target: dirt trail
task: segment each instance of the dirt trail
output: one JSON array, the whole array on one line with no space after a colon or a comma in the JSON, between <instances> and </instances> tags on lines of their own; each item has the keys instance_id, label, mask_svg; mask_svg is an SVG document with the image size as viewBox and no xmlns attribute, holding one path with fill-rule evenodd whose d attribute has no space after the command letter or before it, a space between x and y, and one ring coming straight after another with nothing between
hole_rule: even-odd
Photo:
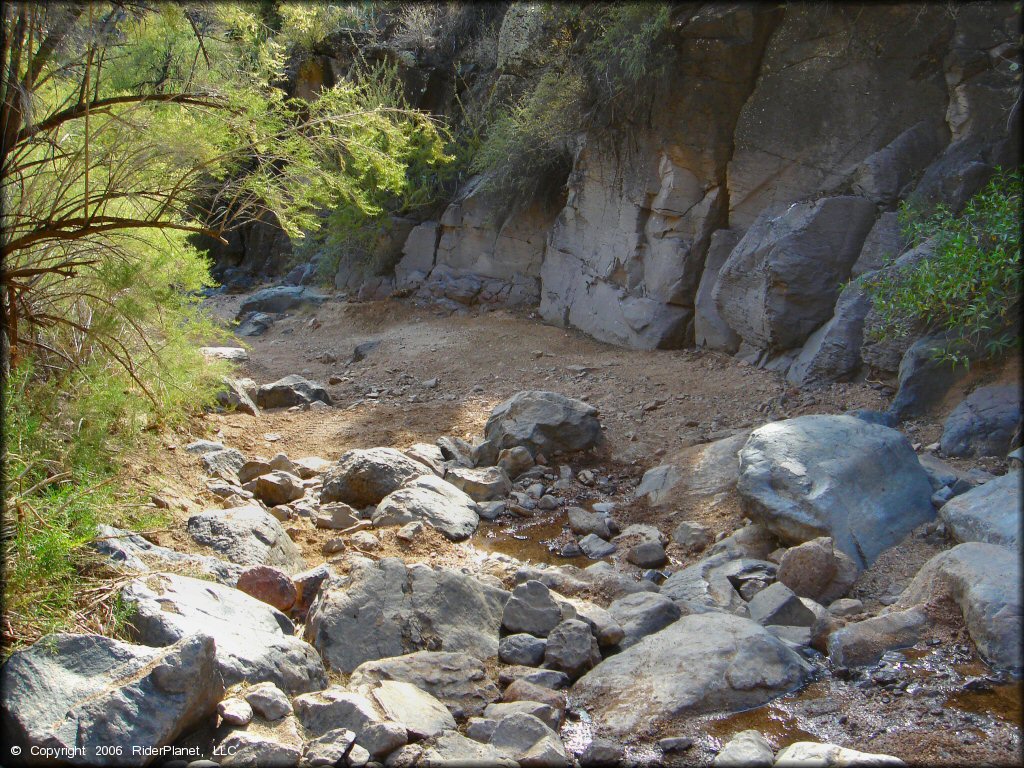
<instances>
[{"instance_id":1,"label":"dirt trail","mask_svg":"<svg viewBox=\"0 0 1024 768\"><path fill-rule=\"evenodd\" d=\"M742 521L738 507L725 505L711 520L696 510L654 511L630 498L642 473L678 449L773 420L810 413L837 413L854 408L885 409L892 391L877 382L840 384L805 393L789 387L782 377L715 352L626 350L598 342L573 331L544 325L535 316L501 311L459 316L398 301L351 303L333 301L297 310L277 322L262 336L244 340L251 354L238 373L262 384L295 372L327 385L335 408L266 412L257 418L237 412L200 416L164 450L133 467L153 490L170 488L181 500L172 529L150 536L155 542L181 550L196 550L183 528L186 517L196 508L220 506L208 491L197 461L180 448L193 438L216 438L252 457L284 452L293 458L317 456L333 461L350 448L385 446L403 447L449 435L474 440L495 405L522 389L548 389L586 400L599 409L607 443L602 455L585 459L611 479L600 500L614 500L619 523L648 522L670 532L669 519L699 518L716 533L733 531ZM815 738L928 762L1013 762L1020 746L1020 729L1001 711L1020 706L1019 688L1010 708L975 704L986 712L983 724L975 714L935 715L957 680L979 672L972 668L948 677L944 688L921 688L928 695L878 698L880 692L829 679L753 713L681 725L679 732L692 731L696 746L679 764L710 758L728 736L745 728L760 727L778 747L812 733ZM383 546L371 554L451 566L478 564L486 551L502 551L523 559L544 560L548 543L558 540L563 512L531 519L484 525L468 542L452 543L431 529L413 546L396 541L393 530L376 531ZM897 593L941 546L913 533L864 573L853 591L873 611L882 593ZM285 525L311 565L324 561L322 544L337 533ZM926 419L901 426L916 442L937 441L941 424ZM215 315L232 321L243 296L218 296L208 302ZM692 558L669 546L670 568L686 567ZM349 362L356 345L379 342L361 361ZM935 626L944 648L955 640L946 621ZM972 647L966 642L955 661L978 664ZM587 504L585 494L571 503Z\"/></svg>"}]
</instances>

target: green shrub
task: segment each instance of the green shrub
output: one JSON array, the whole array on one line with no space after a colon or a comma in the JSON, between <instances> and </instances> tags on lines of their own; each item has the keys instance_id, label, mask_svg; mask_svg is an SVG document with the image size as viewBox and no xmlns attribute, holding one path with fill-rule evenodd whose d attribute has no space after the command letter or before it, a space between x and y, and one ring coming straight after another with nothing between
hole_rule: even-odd
<instances>
[{"instance_id":1,"label":"green shrub","mask_svg":"<svg viewBox=\"0 0 1024 768\"><path fill-rule=\"evenodd\" d=\"M553 192L551 181L556 179L560 186L571 169L573 144L578 129L584 88L582 79L578 74L548 71L540 77L535 87L510 108L501 112L489 126L487 135L471 163L471 171L485 175L484 190L509 204L510 210Z\"/></svg>"},{"instance_id":2,"label":"green shrub","mask_svg":"<svg viewBox=\"0 0 1024 768\"><path fill-rule=\"evenodd\" d=\"M910 267L883 270L865 282L882 323L875 336L904 336L915 326L931 331L947 331L953 339L938 355L951 362L968 365L970 355L978 351L991 357L1009 348L1015 341L1014 325L1020 306L1021 267L1020 232L1022 217L1022 179L1020 171L999 171L982 191L972 198L962 212L954 213L942 204L927 215L904 204L899 215L906 235L914 247L930 240L934 248L933 255Z\"/></svg>"}]
</instances>

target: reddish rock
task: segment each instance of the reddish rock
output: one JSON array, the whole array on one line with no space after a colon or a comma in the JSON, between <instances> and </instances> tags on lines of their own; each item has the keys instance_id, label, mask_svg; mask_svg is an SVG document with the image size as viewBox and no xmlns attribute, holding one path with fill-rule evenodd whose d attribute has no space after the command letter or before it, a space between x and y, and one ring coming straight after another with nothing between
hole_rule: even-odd
<instances>
[{"instance_id":1,"label":"reddish rock","mask_svg":"<svg viewBox=\"0 0 1024 768\"><path fill-rule=\"evenodd\" d=\"M288 611L293 605L297 598L297 590L291 578L283 572L273 567L258 564L247 569L240 575L236 587L243 592L282 611Z\"/></svg>"}]
</instances>

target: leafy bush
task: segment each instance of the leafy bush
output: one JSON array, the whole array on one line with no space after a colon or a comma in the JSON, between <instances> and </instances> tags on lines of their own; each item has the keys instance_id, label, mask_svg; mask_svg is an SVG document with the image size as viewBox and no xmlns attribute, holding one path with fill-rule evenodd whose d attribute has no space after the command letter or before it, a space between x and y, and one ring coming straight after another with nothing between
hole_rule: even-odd
<instances>
[{"instance_id":1,"label":"leafy bush","mask_svg":"<svg viewBox=\"0 0 1024 768\"><path fill-rule=\"evenodd\" d=\"M597 134L635 117L642 102L653 94L652 84L665 73L673 51L662 39L670 24L670 4L612 3L574 4L548 3L541 9L543 38L534 43L540 49L541 71L524 94L510 106L500 107L489 121L486 135L471 165L472 171L486 175L485 188L499 199L507 210L515 210L561 185L571 169L573 138L584 129Z\"/></svg>"},{"instance_id":2,"label":"leafy bush","mask_svg":"<svg viewBox=\"0 0 1024 768\"><path fill-rule=\"evenodd\" d=\"M500 113L489 126L487 136L471 162L471 171L485 175L484 189L510 204L510 208L541 198L552 191L551 180L563 181L571 169L573 143L579 128L578 122L584 90L583 80L579 75L549 71L540 77L535 87L510 108Z\"/></svg>"},{"instance_id":3,"label":"leafy bush","mask_svg":"<svg viewBox=\"0 0 1024 768\"><path fill-rule=\"evenodd\" d=\"M950 362L969 365L969 356L979 348L985 355L996 355L1011 346L1015 339L1014 326L1020 306L1021 267L1020 232L1022 217L1022 177L1020 171L998 172L983 190L971 199L962 212L956 214L943 205L926 215L904 204L900 213L904 231L914 247L930 240L934 248L933 255L907 268L885 269L863 282L873 295L873 304L883 322L876 335L906 335L913 325L922 325L929 331L948 331L953 341L937 354Z\"/></svg>"}]
</instances>

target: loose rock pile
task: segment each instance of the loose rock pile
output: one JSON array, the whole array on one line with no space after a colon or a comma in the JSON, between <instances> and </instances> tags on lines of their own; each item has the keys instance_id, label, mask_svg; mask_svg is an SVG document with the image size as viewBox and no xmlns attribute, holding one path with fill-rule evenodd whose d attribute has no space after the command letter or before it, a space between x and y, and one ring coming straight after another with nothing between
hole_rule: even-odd
<instances>
[{"instance_id":1,"label":"loose rock pile","mask_svg":"<svg viewBox=\"0 0 1024 768\"><path fill-rule=\"evenodd\" d=\"M687 717L747 710L801 687L829 665L836 670L877 663L889 650L917 643L928 625L928 610L942 601L956 605L978 650L996 669L1019 675L1020 625L1018 542L1009 526L1020 503L1016 476L994 479L941 505L941 515L960 544L930 560L895 603L871 616L849 593L861 571L912 528L936 517L935 489L957 486L938 463L924 467L898 431L849 416L815 416L782 421L691 451L686 461L718 456L706 474L690 477L669 464L647 473L634 494L657 503L675 493L737 493L754 521L716 542L701 524L677 519L667 533L648 523L618 526L614 504L571 505L572 489L612 483L599 473L552 464L559 455L600 447L602 431L594 408L550 392L523 392L497 407L475 445L452 437L400 451L388 447L347 451L334 463L317 458L249 458L220 444L200 441L187 447L210 476L209 489L223 504L190 516L186 531L208 554L181 554L109 528L95 548L135 574L121 591L138 646L97 636L56 635L12 656L2 669L5 734L24 748L85 746L88 754L69 763L144 765L149 756L101 760L88 750L103 744L173 745L200 726L211 726L221 765L438 765L450 760L513 766L619 765L631 741L657 741L662 758L691 748L691 738L656 738ZM541 513L563 517L574 546L598 561L586 567L518 564L506 558L504 580L481 568L448 568L367 555L382 545L371 529L397 527L397 540L412 544L430 527L454 542L471 536L486 521ZM830 744L797 743L775 753L759 734L746 732L725 745L714 764L902 764L889 756L864 754ZM338 532L323 548L328 561L311 569L288 533L298 525ZM571 751L558 734L585 711L597 734ZM329 682L330 670L347 675L347 683Z\"/></svg>"}]
</instances>

